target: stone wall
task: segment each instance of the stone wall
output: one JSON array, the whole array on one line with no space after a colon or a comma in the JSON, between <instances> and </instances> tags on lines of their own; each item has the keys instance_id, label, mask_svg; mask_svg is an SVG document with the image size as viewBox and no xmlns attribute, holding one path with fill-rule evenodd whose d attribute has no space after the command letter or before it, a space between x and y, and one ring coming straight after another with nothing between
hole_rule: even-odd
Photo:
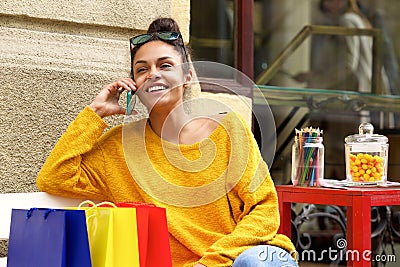
<instances>
[{"instance_id":1,"label":"stone wall","mask_svg":"<svg viewBox=\"0 0 400 267\"><path fill-rule=\"evenodd\" d=\"M189 41L190 0L123 0L41 0L25 1L1 0L0 5L0 77L0 193L30 192L37 191L35 181L37 174L48 155L60 136L82 108L89 104L98 91L106 84L129 74L129 37L146 31L149 23L154 19L161 16L172 17L179 23L185 42ZM0 257L6 255L7 240L0 240ZM122 121L121 117L106 122L111 126Z\"/></svg>"},{"instance_id":2,"label":"stone wall","mask_svg":"<svg viewBox=\"0 0 400 267\"><path fill-rule=\"evenodd\" d=\"M173 17L180 25L185 41L189 40L190 0L144 0L140 1L128 0L123 1L115 0L46 0L22 1L2 0L0 4L0 75L1 82L0 93L0 193L36 191L35 178L50 151L67 126L84 106L90 103L102 86L123 76L129 76L129 37L145 31L152 20L161 16ZM121 117L107 122L111 125L120 121Z\"/></svg>"}]
</instances>

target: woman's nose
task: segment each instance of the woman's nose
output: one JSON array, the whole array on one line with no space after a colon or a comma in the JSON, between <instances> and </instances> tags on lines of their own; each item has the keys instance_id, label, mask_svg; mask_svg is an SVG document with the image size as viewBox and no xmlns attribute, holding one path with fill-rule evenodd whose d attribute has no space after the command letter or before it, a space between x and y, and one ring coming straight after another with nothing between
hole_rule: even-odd
<instances>
[{"instance_id":1,"label":"woman's nose","mask_svg":"<svg viewBox=\"0 0 400 267\"><path fill-rule=\"evenodd\" d=\"M160 76L160 72L157 68L153 67L152 67L146 78L149 79L156 79L160 77L161 75Z\"/></svg>"}]
</instances>

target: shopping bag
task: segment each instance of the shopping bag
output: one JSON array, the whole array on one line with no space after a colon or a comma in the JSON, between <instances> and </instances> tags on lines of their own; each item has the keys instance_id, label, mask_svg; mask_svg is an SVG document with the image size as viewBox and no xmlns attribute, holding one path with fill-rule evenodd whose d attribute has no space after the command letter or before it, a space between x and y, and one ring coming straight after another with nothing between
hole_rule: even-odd
<instances>
[{"instance_id":1,"label":"shopping bag","mask_svg":"<svg viewBox=\"0 0 400 267\"><path fill-rule=\"evenodd\" d=\"M171 267L172 263L167 222L166 213L166 209L149 204L130 202L121 202L116 204L117 207L133 209L136 209L137 224L138 240L140 267Z\"/></svg>"},{"instance_id":2,"label":"shopping bag","mask_svg":"<svg viewBox=\"0 0 400 267\"><path fill-rule=\"evenodd\" d=\"M86 219L84 211L55 209L33 208L28 210L22 209L12 209L8 249L7 266L10 267L91 267L91 262L86 223Z\"/></svg>"},{"instance_id":3,"label":"shopping bag","mask_svg":"<svg viewBox=\"0 0 400 267\"><path fill-rule=\"evenodd\" d=\"M136 209L124 209L105 207L101 203L96 205L88 200L80 204L78 209L85 210L86 214L88 233L93 267L139 267L139 258L138 241L136 221ZM84 207L83 204L89 204L91 207ZM107 202L111 205L115 206L113 203Z\"/></svg>"}]
</instances>

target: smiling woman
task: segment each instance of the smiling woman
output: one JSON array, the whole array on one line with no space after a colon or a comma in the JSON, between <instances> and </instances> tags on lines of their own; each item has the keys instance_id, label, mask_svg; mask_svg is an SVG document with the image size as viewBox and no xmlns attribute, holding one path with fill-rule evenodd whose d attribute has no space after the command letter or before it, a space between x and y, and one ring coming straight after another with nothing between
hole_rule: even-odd
<instances>
[{"instance_id":1,"label":"smiling woman","mask_svg":"<svg viewBox=\"0 0 400 267\"><path fill-rule=\"evenodd\" d=\"M149 111L150 116L153 126L157 127L154 123L159 122L158 118L163 117L160 113L169 114L175 108L181 106L183 99L183 92L191 80L191 71L183 71L182 67L182 57L170 44L157 40L143 44L136 54L133 58L133 73L137 90L137 95Z\"/></svg>"},{"instance_id":2,"label":"smiling woman","mask_svg":"<svg viewBox=\"0 0 400 267\"><path fill-rule=\"evenodd\" d=\"M147 202L165 208L167 213L172 260L172 266L196 267L205 266L278 266L298 266L289 252L294 252L293 244L286 236L278 234L279 217L276 191L266 163L262 158L256 141L244 119L234 111L222 114L196 115L186 112L184 94L190 87L194 76L188 61L189 56L182 40L178 25L171 18L161 18L154 21L146 34L131 38L131 77L121 79L104 87L89 106L85 108L69 126L52 151L37 177L37 184L40 190L59 195L113 202ZM138 120L114 127L103 134L106 124L103 117L129 112L119 105L119 97L125 91L137 95L148 110L148 118ZM275 251L280 257L258 257L264 251ZM208 109L206 101L201 108Z\"/></svg>"}]
</instances>

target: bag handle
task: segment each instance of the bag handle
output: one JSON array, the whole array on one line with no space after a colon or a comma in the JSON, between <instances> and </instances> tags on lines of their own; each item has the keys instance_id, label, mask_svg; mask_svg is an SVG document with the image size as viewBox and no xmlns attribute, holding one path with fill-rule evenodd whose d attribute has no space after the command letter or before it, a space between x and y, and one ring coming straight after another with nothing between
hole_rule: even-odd
<instances>
[{"instance_id":1,"label":"bag handle","mask_svg":"<svg viewBox=\"0 0 400 267\"><path fill-rule=\"evenodd\" d=\"M114 203L106 201L102 202L97 204L90 200L85 200L78 205L78 209L81 210L84 205L88 205L89 208L85 211L86 217L86 222L88 223L90 219L92 219L95 215L96 217L95 213L92 214L88 216L88 212L99 207L110 207L117 208L117 207Z\"/></svg>"},{"instance_id":2,"label":"bag handle","mask_svg":"<svg viewBox=\"0 0 400 267\"><path fill-rule=\"evenodd\" d=\"M81 202L78 206L79 209L83 207L84 205L88 205L89 208L104 207L112 207L117 208L117 205L112 202L108 202L108 201L101 202L97 204L90 200L86 200L82 202Z\"/></svg>"},{"instance_id":3,"label":"bag handle","mask_svg":"<svg viewBox=\"0 0 400 267\"><path fill-rule=\"evenodd\" d=\"M28 219L32 216L33 212L39 210L39 208L35 207L31 208L26 212L26 219ZM44 209L43 218L46 219L47 219L48 215L52 212L56 210L51 208L50 208L48 209Z\"/></svg>"},{"instance_id":4,"label":"bag handle","mask_svg":"<svg viewBox=\"0 0 400 267\"><path fill-rule=\"evenodd\" d=\"M78 205L78 209L81 209L84 205L88 205L89 209L99 207L111 207L115 208L122 207L156 207L156 205L152 203L148 203L131 201L127 201L119 202L115 203L107 201L101 202L97 204L90 200L85 200Z\"/></svg>"},{"instance_id":5,"label":"bag handle","mask_svg":"<svg viewBox=\"0 0 400 267\"><path fill-rule=\"evenodd\" d=\"M123 202L117 202L116 205L118 207L156 207L156 205L152 203L135 202L133 201L125 201Z\"/></svg>"}]
</instances>

